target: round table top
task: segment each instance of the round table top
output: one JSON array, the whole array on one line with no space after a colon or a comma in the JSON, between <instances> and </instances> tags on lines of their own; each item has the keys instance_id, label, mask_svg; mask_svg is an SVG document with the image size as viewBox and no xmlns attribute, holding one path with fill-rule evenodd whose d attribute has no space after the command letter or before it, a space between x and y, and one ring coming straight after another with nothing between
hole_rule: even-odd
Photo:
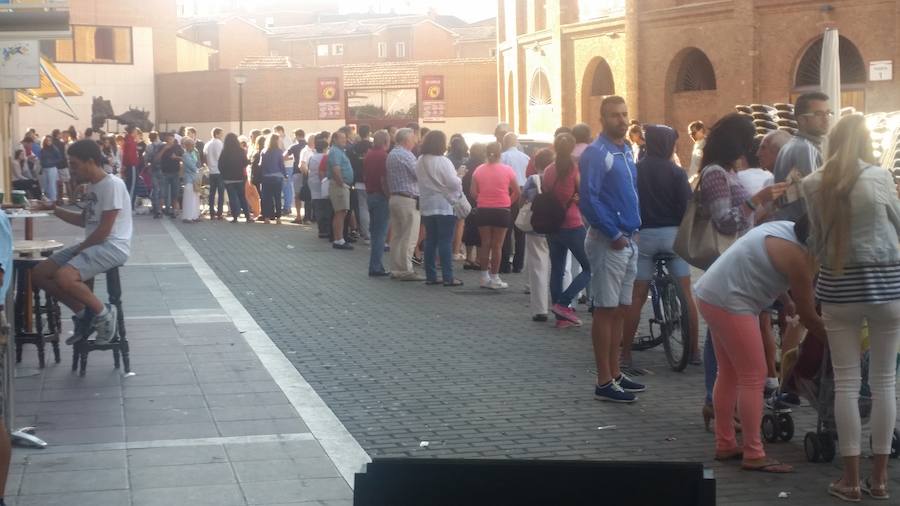
<instances>
[{"instance_id":1,"label":"round table top","mask_svg":"<svg viewBox=\"0 0 900 506\"><path fill-rule=\"evenodd\" d=\"M21 209L6 210L8 218L34 218L47 217L51 216L51 213L46 211L32 211Z\"/></svg>"},{"instance_id":2,"label":"round table top","mask_svg":"<svg viewBox=\"0 0 900 506\"><path fill-rule=\"evenodd\" d=\"M64 247L64 243L54 240L16 240L13 245L14 247L14 252L20 254L27 254L50 251L54 251Z\"/></svg>"}]
</instances>

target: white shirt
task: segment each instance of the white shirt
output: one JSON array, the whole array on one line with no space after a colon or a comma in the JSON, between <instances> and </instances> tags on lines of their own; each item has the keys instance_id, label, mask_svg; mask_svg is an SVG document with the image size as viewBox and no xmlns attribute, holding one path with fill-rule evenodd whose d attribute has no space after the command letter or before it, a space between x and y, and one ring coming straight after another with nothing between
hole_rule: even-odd
<instances>
[{"instance_id":1,"label":"white shirt","mask_svg":"<svg viewBox=\"0 0 900 506\"><path fill-rule=\"evenodd\" d=\"M129 195L124 182L119 178L108 175L98 182L89 184L85 197L86 205L83 212L85 227L85 238L89 237L100 225L102 213L109 210L119 210L112 228L105 240L126 254L130 254L130 243L133 231L131 207Z\"/></svg>"},{"instance_id":2,"label":"white shirt","mask_svg":"<svg viewBox=\"0 0 900 506\"><path fill-rule=\"evenodd\" d=\"M209 169L210 174L220 174L220 171L218 167L218 162L224 146L222 140L214 138L205 145L203 150L206 158L206 162Z\"/></svg>"},{"instance_id":3,"label":"white shirt","mask_svg":"<svg viewBox=\"0 0 900 506\"><path fill-rule=\"evenodd\" d=\"M324 156L322 153L313 153L308 162L309 172L308 184L309 186L312 200L318 200L323 198L322 183L319 174L319 166ZM324 193L325 197L327 197L327 193Z\"/></svg>"},{"instance_id":4,"label":"white shirt","mask_svg":"<svg viewBox=\"0 0 900 506\"><path fill-rule=\"evenodd\" d=\"M691 161L688 172L688 178L691 178L695 176L700 172L704 148L706 140L703 139L693 144Z\"/></svg>"},{"instance_id":5,"label":"white shirt","mask_svg":"<svg viewBox=\"0 0 900 506\"><path fill-rule=\"evenodd\" d=\"M309 162L312 157L315 153L315 151L308 143L300 153L300 166L302 167L303 163L307 165L307 170L311 169L309 168Z\"/></svg>"},{"instance_id":6,"label":"white shirt","mask_svg":"<svg viewBox=\"0 0 900 506\"><path fill-rule=\"evenodd\" d=\"M770 186L774 184L774 174L763 169L757 168L752 168L738 171L737 176L742 185L749 195L753 196L765 187Z\"/></svg>"},{"instance_id":7,"label":"white shirt","mask_svg":"<svg viewBox=\"0 0 900 506\"><path fill-rule=\"evenodd\" d=\"M518 187L524 186L526 179L526 172L530 159L527 155L516 148L512 147L501 154L501 163L511 166L516 175Z\"/></svg>"},{"instance_id":8,"label":"white shirt","mask_svg":"<svg viewBox=\"0 0 900 506\"><path fill-rule=\"evenodd\" d=\"M451 161L445 156L422 155L417 161L416 172L420 193L420 211L423 216L440 215L453 215L453 210L450 199L457 199L462 193L462 186Z\"/></svg>"}]
</instances>

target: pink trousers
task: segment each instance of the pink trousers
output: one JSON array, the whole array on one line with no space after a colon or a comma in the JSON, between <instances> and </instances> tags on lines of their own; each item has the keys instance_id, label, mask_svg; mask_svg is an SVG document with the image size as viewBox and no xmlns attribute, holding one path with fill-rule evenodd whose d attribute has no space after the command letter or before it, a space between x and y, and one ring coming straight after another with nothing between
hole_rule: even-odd
<instances>
[{"instance_id":1,"label":"pink trousers","mask_svg":"<svg viewBox=\"0 0 900 506\"><path fill-rule=\"evenodd\" d=\"M760 432L763 404L763 392L767 371L764 349L757 315L731 313L720 307L699 300L699 309L711 332L715 355L718 362L718 372L713 393L713 402L715 414L715 427L716 449L718 453L730 452L738 448L733 421L733 416L736 405L742 426L743 438L743 460L757 460L765 457Z\"/></svg>"}]
</instances>

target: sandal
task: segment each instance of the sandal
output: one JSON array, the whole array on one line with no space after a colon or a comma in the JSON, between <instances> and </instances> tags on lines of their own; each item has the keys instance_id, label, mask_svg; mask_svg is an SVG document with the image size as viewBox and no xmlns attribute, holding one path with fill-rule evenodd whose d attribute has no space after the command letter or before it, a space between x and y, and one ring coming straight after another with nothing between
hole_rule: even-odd
<instances>
[{"instance_id":1,"label":"sandal","mask_svg":"<svg viewBox=\"0 0 900 506\"><path fill-rule=\"evenodd\" d=\"M777 474L793 473L794 469L793 466L781 463L780 461L773 459L765 459L759 464L749 464L745 460L741 467L743 470Z\"/></svg>"},{"instance_id":2,"label":"sandal","mask_svg":"<svg viewBox=\"0 0 900 506\"><path fill-rule=\"evenodd\" d=\"M743 452L740 448L736 448L726 452L716 452L714 460L719 461L724 461L741 460L743 457Z\"/></svg>"},{"instance_id":3,"label":"sandal","mask_svg":"<svg viewBox=\"0 0 900 506\"><path fill-rule=\"evenodd\" d=\"M871 481L871 477L865 479L860 488L863 492L867 494L874 499L881 500L886 500L890 498L887 488L886 483L876 487L872 485Z\"/></svg>"},{"instance_id":4,"label":"sandal","mask_svg":"<svg viewBox=\"0 0 900 506\"><path fill-rule=\"evenodd\" d=\"M462 280L457 279L453 279L452 281L443 283L443 286L448 287L456 287L463 286L464 284Z\"/></svg>"},{"instance_id":5,"label":"sandal","mask_svg":"<svg viewBox=\"0 0 900 506\"><path fill-rule=\"evenodd\" d=\"M848 486L840 485L839 482L834 482L829 484L828 490L828 494L847 502L861 502L862 497L861 488L860 486Z\"/></svg>"}]
</instances>

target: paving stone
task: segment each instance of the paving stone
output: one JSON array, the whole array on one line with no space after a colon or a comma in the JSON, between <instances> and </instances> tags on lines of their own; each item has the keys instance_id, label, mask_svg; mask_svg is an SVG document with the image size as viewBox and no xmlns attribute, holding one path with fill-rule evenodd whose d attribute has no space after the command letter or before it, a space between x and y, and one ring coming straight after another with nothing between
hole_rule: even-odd
<instances>
[{"instance_id":1,"label":"paving stone","mask_svg":"<svg viewBox=\"0 0 900 506\"><path fill-rule=\"evenodd\" d=\"M180 504L195 506L244 506L246 503L239 487L235 485L194 486L170 488L159 488L140 490L133 492L132 499L133 506L169 506Z\"/></svg>"},{"instance_id":2,"label":"paving stone","mask_svg":"<svg viewBox=\"0 0 900 506\"><path fill-rule=\"evenodd\" d=\"M84 492L70 492L58 494L26 495L13 498L13 502L6 502L10 506L66 506L79 505L102 506L121 506L130 504L130 498L128 490L116 490L112 491Z\"/></svg>"},{"instance_id":3,"label":"paving stone","mask_svg":"<svg viewBox=\"0 0 900 506\"><path fill-rule=\"evenodd\" d=\"M253 505L275 504L293 501L307 501L333 499L348 499L352 497L352 491L344 480L339 478L315 479L267 482L253 483L242 483L242 488L246 496L248 504Z\"/></svg>"},{"instance_id":4,"label":"paving stone","mask_svg":"<svg viewBox=\"0 0 900 506\"><path fill-rule=\"evenodd\" d=\"M128 489L127 471L123 468L118 469L100 469L51 472L26 473L23 477L20 494L25 495L64 493Z\"/></svg>"},{"instance_id":5,"label":"paving stone","mask_svg":"<svg viewBox=\"0 0 900 506\"><path fill-rule=\"evenodd\" d=\"M228 462L228 458L224 449L221 445L198 445L192 446L131 449L127 451L127 457L128 465L132 468L180 465L202 464Z\"/></svg>"},{"instance_id":6,"label":"paving stone","mask_svg":"<svg viewBox=\"0 0 900 506\"><path fill-rule=\"evenodd\" d=\"M264 419L260 420L228 421L217 421L216 424L222 436L241 436L275 434L288 434L305 433L309 432L309 428L299 419Z\"/></svg>"},{"instance_id":7,"label":"paving stone","mask_svg":"<svg viewBox=\"0 0 900 506\"><path fill-rule=\"evenodd\" d=\"M258 461L236 462L232 465L240 482L254 482L277 481L317 478L339 478L340 476L337 470L328 458L291 459Z\"/></svg>"},{"instance_id":8,"label":"paving stone","mask_svg":"<svg viewBox=\"0 0 900 506\"><path fill-rule=\"evenodd\" d=\"M317 441L290 441L288 442L254 443L238 444L226 444L225 448L229 457L234 462L285 459L326 458L326 454Z\"/></svg>"},{"instance_id":9,"label":"paving stone","mask_svg":"<svg viewBox=\"0 0 900 506\"><path fill-rule=\"evenodd\" d=\"M152 425L144 426L126 427L126 434L128 442L182 439L217 437L220 435L214 423L210 422L200 422L198 423L176 423L161 425Z\"/></svg>"},{"instance_id":10,"label":"paving stone","mask_svg":"<svg viewBox=\"0 0 900 506\"><path fill-rule=\"evenodd\" d=\"M150 488L164 488L194 486L221 485L231 484L237 482L229 462L217 463L161 466L147 467L137 467L129 470L129 474L132 491Z\"/></svg>"},{"instance_id":11,"label":"paving stone","mask_svg":"<svg viewBox=\"0 0 900 506\"><path fill-rule=\"evenodd\" d=\"M125 417L127 426L131 427L155 425L163 425L193 423L199 423L212 421L211 415L208 409L204 408L191 408L179 409L150 410L129 410Z\"/></svg>"},{"instance_id":12,"label":"paving stone","mask_svg":"<svg viewBox=\"0 0 900 506\"><path fill-rule=\"evenodd\" d=\"M25 456L29 473L42 473L62 471L82 471L100 469L123 469L127 464L125 451L121 450L114 451L99 451L65 454L43 453L33 453Z\"/></svg>"}]
</instances>

